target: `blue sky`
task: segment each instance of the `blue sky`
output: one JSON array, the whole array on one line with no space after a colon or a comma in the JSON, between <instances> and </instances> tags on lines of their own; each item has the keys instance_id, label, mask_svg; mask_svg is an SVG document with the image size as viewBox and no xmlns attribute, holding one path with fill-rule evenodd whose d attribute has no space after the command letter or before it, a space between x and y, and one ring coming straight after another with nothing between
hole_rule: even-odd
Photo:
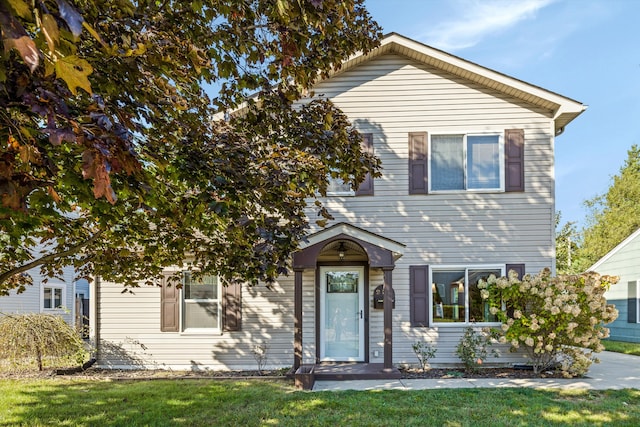
<instances>
[{"instance_id":1,"label":"blue sky","mask_svg":"<svg viewBox=\"0 0 640 427\"><path fill-rule=\"evenodd\" d=\"M556 139L556 209L562 211L562 222L575 221L583 225L587 212L583 201L608 190L613 175L617 174L627 157L627 150L634 144L640 144L640 0L366 0L367 8L386 33L395 32L487 67L582 102L589 108L568 126L563 134Z\"/></svg>"}]
</instances>

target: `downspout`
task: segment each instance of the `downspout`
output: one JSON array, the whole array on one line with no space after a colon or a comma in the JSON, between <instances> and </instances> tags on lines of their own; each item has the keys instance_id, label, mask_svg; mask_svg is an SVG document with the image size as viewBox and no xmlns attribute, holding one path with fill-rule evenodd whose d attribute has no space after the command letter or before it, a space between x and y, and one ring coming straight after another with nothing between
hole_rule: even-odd
<instances>
[{"instance_id":1,"label":"downspout","mask_svg":"<svg viewBox=\"0 0 640 427\"><path fill-rule=\"evenodd\" d=\"M90 305L89 314L90 321L89 324L89 339L93 346L93 353L92 358L99 359L99 349L100 338L98 313L99 313L98 307L100 282L100 277L94 277L90 284L89 307Z\"/></svg>"}]
</instances>

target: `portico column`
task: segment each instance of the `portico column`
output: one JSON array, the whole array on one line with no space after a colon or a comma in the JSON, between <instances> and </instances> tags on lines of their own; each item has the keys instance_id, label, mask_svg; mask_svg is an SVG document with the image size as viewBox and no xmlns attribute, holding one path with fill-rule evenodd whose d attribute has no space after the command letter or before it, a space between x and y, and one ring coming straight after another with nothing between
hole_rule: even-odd
<instances>
[{"instance_id":1,"label":"portico column","mask_svg":"<svg viewBox=\"0 0 640 427\"><path fill-rule=\"evenodd\" d=\"M302 363L302 286L303 281L302 278L303 269L295 269L294 284L294 358L293 371L295 373Z\"/></svg>"},{"instance_id":2,"label":"portico column","mask_svg":"<svg viewBox=\"0 0 640 427\"><path fill-rule=\"evenodd\" d=\"M383 304L384 312L384 319L383 323L384 327L384 370L389 370L393 369L392 354L392 315L393 299L392 274L393 268L385 267L387 268L383 268L384 276L383 296L384 300Z\"/></svg>"}]
</instances>

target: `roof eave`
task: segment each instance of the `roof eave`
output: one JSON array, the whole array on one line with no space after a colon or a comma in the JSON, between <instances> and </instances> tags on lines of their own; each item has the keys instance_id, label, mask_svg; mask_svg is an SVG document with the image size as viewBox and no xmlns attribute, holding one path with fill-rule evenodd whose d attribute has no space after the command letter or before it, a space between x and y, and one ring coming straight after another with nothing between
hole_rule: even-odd
<instances>
[{"instance_id":1,"label":"roof eave","mask_svg":"<svg viewBox=\"0 0 640 427\"><path fill-rule=\"evenodd\" d=\"M389 33L382 39L379 47L365 55L361 53L355 54L345 61L340 69L335 71L332 75L340 74L362 63L387 53L395 53L437 68L524 101L550 111L555 122L556 133L561 133L564 127L584 111L587 107L580 102L496 71L482 66L435 48L407 38L396 33Z\"/></svg>"}]
</instances>

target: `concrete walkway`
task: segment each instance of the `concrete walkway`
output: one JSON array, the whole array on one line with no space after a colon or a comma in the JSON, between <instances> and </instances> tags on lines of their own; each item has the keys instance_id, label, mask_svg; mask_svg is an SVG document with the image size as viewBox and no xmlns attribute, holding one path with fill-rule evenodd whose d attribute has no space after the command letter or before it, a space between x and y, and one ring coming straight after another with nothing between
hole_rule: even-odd
<instances>
[{"instance_id":1,"label":"concrete walkway","mask_svg":"<svg viewBox=\"0 0 640 427\"><path fill-rule=\"evenodd\" d=\"M557 389L587 389L596 390L632 388L640 390L640 357L605 351L596 356L602 361L598 364L592 364L587 377L571 379L552 378L546 379L466 379L462 378L446 379L416 379L380 380L328 381L316 381L312 391L339 390L413 390L459 388L520 388L518 387Z\"/></svg>"}]
</instances>

